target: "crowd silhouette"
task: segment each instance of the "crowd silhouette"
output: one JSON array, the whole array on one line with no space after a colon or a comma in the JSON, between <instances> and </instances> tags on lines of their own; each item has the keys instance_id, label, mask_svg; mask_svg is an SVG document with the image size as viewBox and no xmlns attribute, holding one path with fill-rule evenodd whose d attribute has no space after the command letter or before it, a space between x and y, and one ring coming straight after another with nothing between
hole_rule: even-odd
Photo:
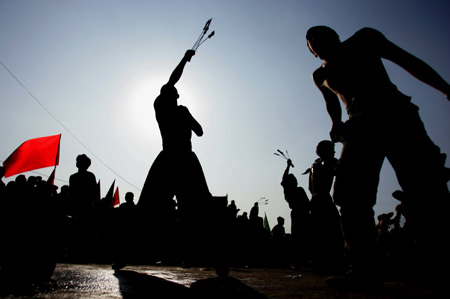
<instances>
[{"instance_id":1,"label":"crowd silhouette","mask_svg":"<svg viewBox=\"0 0 450 299\"><path fill-rule=\"evenodd\" d=\"M288 172L293 162L288 160L282 183L286 199L292 209L291 216L292 227L300 225L289 233L285 233L284 218L278 216L277 223L270 231L265 229L257 201L249 212L240 213L234 200L228 202L228 197L210 197L216 207L210 210L211 217L202 217L204 227L214 223L206 220L214 218L222 223L214 227L217 231L208 231L220 235L222 248L211 247L215 242L211 235L201 235L205 242L198 244L206 247L209 253L197 260L191 260L189 265L185 265L186 252L182 251L186 244L186 239L181 236L184 232L178 204L174 198L166 208L168 217L164 221L165 227L157 226L165 235L155 235L146 224L149 220L134 202L134 194L127 191L124 202L114 209L111 198L101 198L95 189L90 204L79 198L80 190L73 192L71 185L63 185L57 193L57 187L39 177L20 175L6 185L2 181L0 185L2 241L9 246L1 246L0 259L3 278L31 281L42 280L50 277L57 262L72 263L111 263L114 270L119 270L127 264L140 264L182 266L200 266L213 267L217 265L217 254L223 254L218 258L231 267L270 267L293 268L312 267L329 274L338 273L344 269L345 248L340 225L340 216L329 192L331 186L321 180L329 180L338 163L334 156L334 144L322 141L316 149L320 156L309 169L311 201L303 189L292 179L294 188L300 190L300 197L305 201L303 205L295 205L295 197L286 196L286 179L294 176ZM376 251L378 262L382 263L385 277L398 279L410 277L424 265L412 231L408 229L407 214L403 207L407 201L403 192L398 190L392 196L400 201L395 212L378 215ZM327 145L331 165L322 162L321 147L323 143ZM79 164L79 160L90 161L84 154L77 157L77 163L83 174L87 172L86 164ZM86 180L79 187L87 192L92 186L90 180ZM86 177L96 177L90 172ZM294 212L299 206L304 209ZM154 246L159 246L161 250L155 250ZM322 186L325 190L316 190Z\"/></svg>"},{"instance_id":2,"label":"crowd silhouette","mask_svg":"<svg viewBox=\"0 0 450 299\"><path fill-rule=\"evenodd\" d=\"M364 28L342 43L336 31L324 26L316 26L307 31L307 44L312 53L325 63L313 73L314 82L322 93L333 124L330 134L331 140L323 140L315 147L318 157L308 169L310 198L291 172L292 160L288 158L281 182L284 197L291 211L291 233L286 233L283 217L277 217L277 223L271 231L265 226L256 201L249 212L240 210L233 199L228 203L228 196L218 197L210 193L201 165L191 146L192 131L199 137L203 135L203 129L186 107L178 104L179 95L175 86L196 51L187 51L154 102L155 115L162 135L162 150L152 165L136 205L133 192L126 192L124 203L114 209L111 195L101 198L96 176L87 170L92 162L84 153L76 158L77 173L70 176L68 185L58 188L40 177L19 175L7 184L2 181L6 169L0 166L0 208L1 234L0 261L2 279L34 281L50 278L57 261L72 263L110 263L116 271L130 264L149 264L215 267L219 277L228 276L228 267L315 267L321 271L338 275L327 282L335 288L379 288L385 278L406 278L419 271L428 271L431 281L442 285L447 275L438 275L440 267L449 267L447 215L450 199L447 183L450 178L449 171L444 165L446 156L429 138L418 114L418 108L391 83L381 61L381 57L397 63L419 79L441 91L449 98L450 87L431 67L395 45L374 29ZM393 166L402 189L394 191L393 196L399 203L394 211L379 216L375 224L374 209L381 166L385 156ZM344 103L350 119L343 124L339 99ZM342 142L344 146L339 159L335 158L335 142Z\"/></svg>"},{"instance_id":3,"label":"crowd silhouette","mask_svg":"<svg viewBox=\"0 0 450 299\"><path fill-rule=\"evenodd\" d=\"M219 234L222 248L215 248L215 236L200 234L204 241L198 245L205 246L208 253L199 260L191 260L189 265L184 264L186 256L184 249L186 245L198 247L194 244L186 244L187 240L182 235L185 231L180 208L176 200L172 200L172 205L166 207L168 217L164 221L165 227L156 226L163 236L155 234L146 224L150 221L144 212L134 202L134 194L128 191L125 196L125 202L115 209L112 205L112 198L100 198L97 190L93 190L88 204L84 198L80 198L81 190L88 191L92 187L89 179L75 186L65 185L57 191L57 187L37 176L28 176L20 175L6 185L2 181L0 197L1 205L1 234L2 244L9 244L1 247L0 261L3 275L13 279L44 279L50 277L57 262L76 263L111 263L116 270L120 269L126 264L153 264L188 266L203 266L216 267L217 254L224 254L219 259L227 262L231 265L244 267L248 266L259 267L276 265L278 258L272 251L273 246L279 246L288 236L284 231L284 219L269 232L265 227L257 209L252 208L251 218L247 218L247 211L238 216L238 209L234 200L228 203L228 197L211 196L210 200L214 203L209 211L210 216L203 215L201 232L208 231L212 234ZM94 174L87 171L87 167L81 167L80 160L89 161L86 155L80 155L77 159L77 164L86 178L95 178ZM72 183L80 173L76 172L70 179ZM214 231L208 228L212 223L221 224L213 226ZM277 266L290 266L287 258L285 263ZM154 246L159 246L161 250L154 250ZM287 252L280 252L280 256L285 256ZM24 272L30 276L24 278ZM206 220L215 218L214 222Z\"/></svg>"}]
</instances>

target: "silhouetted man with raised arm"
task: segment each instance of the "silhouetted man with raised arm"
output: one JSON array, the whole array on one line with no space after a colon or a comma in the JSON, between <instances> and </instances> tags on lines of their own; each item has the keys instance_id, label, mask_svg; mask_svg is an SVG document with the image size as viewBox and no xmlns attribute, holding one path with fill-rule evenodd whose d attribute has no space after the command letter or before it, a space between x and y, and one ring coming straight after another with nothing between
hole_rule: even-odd
<instances>
[{"instance_id":1,"label":"silhouetted man with raised arm","mask_svg":"<svg viewBox=\"0 0 450 299\"><path fill-rule=\"evenodd\" d=\"M311 258L311 208L309 199L303 187L298 186L298 182L294 174L290 173L290 169L293 165L291 159L288 159L286 168L284 170L281 184L283 188L284 197L291 209L291 233L294 241L293 245L296 250L296 266L300 266L309 265Z\"/></svg>"},{"instance_id":2,"label":"silhouetted man with raised arm","mask_svg":"<svg viewBox=\"0 0 450 299\"><path fill-rule=\"evenodd\" d=\"M161 89L160 94L154 102L155 115L161 132L163 149L154 162L150 169L138 203L138 208L145 211L153 227L161 234L165 234L164 229L171 214L171 201L176 195L179 215L183 223L181 227L187 231L182 235L186 243L188 237L196 237L189 234L201 225L203 211L211 197L201 165L196 155L192 150L191 137L193 132L199 137L204 134L201 126L190 113L187 107L178 104L179 95L175 86L181 77L186 64L195 55L195 51L188 50L171 75L168 82ZM186 230L190 227L190 231Z\"/></svg>"},{"instance_id":3,"label":"silhouetted man with raised arm","mask_svg":"<svg viewBox=\"0 0 450 299\"><path fill-rule=\"evenodd\" d=\"M310 201L311 211L312 248L313 262L315 266L335 273L342 270L344 254L344 241L341 228L339 213L332 199L330 192L332 188L335 172L339 161L335 157L335 146L333 142L328 140L324 140L319 142L316 148L316 152L319 158L315 160L311 167L306 170L304 174L309 173L309 190L312 196Z\"/></svg>"},{"instance_id":4,"label":"silhouetted man with raised arm","mask_svg":"<svg viewBox=\"0 0 450 299\"><path fill-rule=\"evenodd\" d=\"M336 286L344 287L361 286L373 287L381 285L379 278L373 274L376 262L374 256L375 234L375 225L373 208L375 204L380 171L385 157L390 161L395 171L400 185L410 200L407 208L411 216L411 222L419 245L430 269L430 274L435 274L437 264L448 266L448 237L443 233L448 232L447 216L450 198L447 183L449 170L444 167L445 156L429 138L418 113L418 107L411 103L411 98L400 92L390 80L382 62L382 58L392 61L420 80L442 92L448 99L450 95L450 85L427 64L397 46L385 38L379 31L369 28L363 28L342 43L335 31L325 26L317 26L309 29L306 36L309 50L323 61L323 65L314 72L313 77L315 83L324 96L327 109L333 124L330 134L333 141L341 141L344 145L342 151L334 188L334 199L336 204L340 206L341 218L345 237L350 249L353 274L329 281ZM344 124L341 119L341 109L339 98L344 104L350 119Z\"/></svg>"}]
</instances>

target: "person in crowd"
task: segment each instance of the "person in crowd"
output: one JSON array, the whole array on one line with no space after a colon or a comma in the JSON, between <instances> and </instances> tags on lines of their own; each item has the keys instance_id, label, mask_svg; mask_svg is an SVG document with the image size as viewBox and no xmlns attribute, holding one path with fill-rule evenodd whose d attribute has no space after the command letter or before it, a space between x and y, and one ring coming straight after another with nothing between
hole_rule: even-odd
<instances>
[{"instance_id":1,"label":"person in crowd","mask_svg":"<svg viewBox=\"0 0 450 299\"><path fill-rule=\"evenodd\" d=\"M273 227L271 232L272 234L272 236L275 241L282 240L286 235L284 226L285 220L283 217L279 216L278 218L277 216L277 224Z\"/></svg>"},{"instance_id":2,"label":"person in crowd","mask_svg":"<svg viewBox=\"0 0 450 299\"><path fill-rule=\"evenodd\" d=\"M344 256L344 241L341 226L339 213L330 194L336 170L339 161L335 157L335 146L333 142L328 140L324 140L319 142L316 148L316 152L319 157L313 164L304 174L309 173L309 190L311 193L311 223L312 231L311 231L313 243L313 261L315 265L323 270L337 273L343 270Z\"/></svg>"},{"instance_id":3,"label":"person in crowd","mask_svg":"<svg viewBox=\"0 0 450 299\"><path fill-rule=\"evenodd\" d=\"M258 202L255 202L253 207L251 208L249 216L250 221L255 221L259 216L259 206Z\"/></svg>"},{"instance_id":4,"label":"person in crowd","mask_svg":"<svg viewBox=\"0 0 450 299\"><path fill-rule=\"evenodd\" d=\"M78 171L69 177L69 183L70 193L75 209L74 213L76 217L83 218L91 218L93 214L93 206L95 201L98 200L97 195L97 183L96 178L94 174L88 170L91 164L91 160L85 154L77 155L76 162L76 166L78 169Z\"/></svg>"},{"instance_id":5,"label":"person in crowd","mask_svg":"<svg viewBox=\"0 0 450 299\"><path fill-rule=\"evenodd\" d=\"M94 204L99 201L96 178L94 174L88 170L91 164L91 160L85 154L77 155L76 162L77 172L73 174L69 177L70 198L73 205L74 221L73 241L71 251L80 262L93 262L98 254L99 245L98 244L98 233L96 224L96 220L94 212Z\"/></svg>"},{"instance_id":6,"label":"person in crowd","mask_svg":"<svg viewBox=\"0 0 450 299\"><path fill-rule=\"evenodd\" d=\"M293 165L291 159L288 159L286 168L283 174L281 185L283 186L284 197L288 204L291 210L291 234L293 239L293 243L298 252L298 261L293 262L298 265L306 265L310 263L311 255L311 226L310 203L309 199L303 187L298 186L298 181L294 174L290 173L290 169Z\"/></svg>"}]
</instances>

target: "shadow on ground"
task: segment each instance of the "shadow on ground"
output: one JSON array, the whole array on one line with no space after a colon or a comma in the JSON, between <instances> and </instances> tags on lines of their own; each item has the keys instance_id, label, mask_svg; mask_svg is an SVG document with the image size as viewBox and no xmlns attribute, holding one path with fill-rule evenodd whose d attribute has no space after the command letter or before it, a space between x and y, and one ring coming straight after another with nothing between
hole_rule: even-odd
<instances>
[{"instance_id":1,"label":"shadow on ground","mask_svg":"<svg viewBox=\"0 0 450 299\"><path fill-rule=\"evenodd\" d=\"M197 281L192 284L190 288L184 286L158 277L143 273L132 271L121 270L114 273L114 275L119 281L120 294L125 298L193 298L191 297L200 298L267 298L267 297L249 287L237 279L231 278L210 278Z\"/></svg>"}]
</instances>

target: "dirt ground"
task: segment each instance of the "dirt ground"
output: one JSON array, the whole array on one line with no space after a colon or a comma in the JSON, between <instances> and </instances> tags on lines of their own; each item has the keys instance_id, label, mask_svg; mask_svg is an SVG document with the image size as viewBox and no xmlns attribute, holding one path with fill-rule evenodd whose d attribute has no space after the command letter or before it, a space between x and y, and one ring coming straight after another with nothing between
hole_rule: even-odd
<instances>
[{"instance_id":1,"label":"dirt ground","mask_svg":"<svg viewBox=\"0 0 450 299\"><path fill-rule=\"evenodd\" d=\"M238 298L365 298L432 298L432 293L418 282L385 282L382 290L374 292L350 292L338 291L328 287L325 281L327 277L310 268L300 269L234 268L230 269L229 277L225 279L218 278L214 269L200 268L189 268L154 266L128 266L119 271L112 270L110 265L85 264L58 264L50 281L38 285L24 286L14 288L9 285L1 284L0 298L187 298Z\"/></svg>"}]
</instances>

